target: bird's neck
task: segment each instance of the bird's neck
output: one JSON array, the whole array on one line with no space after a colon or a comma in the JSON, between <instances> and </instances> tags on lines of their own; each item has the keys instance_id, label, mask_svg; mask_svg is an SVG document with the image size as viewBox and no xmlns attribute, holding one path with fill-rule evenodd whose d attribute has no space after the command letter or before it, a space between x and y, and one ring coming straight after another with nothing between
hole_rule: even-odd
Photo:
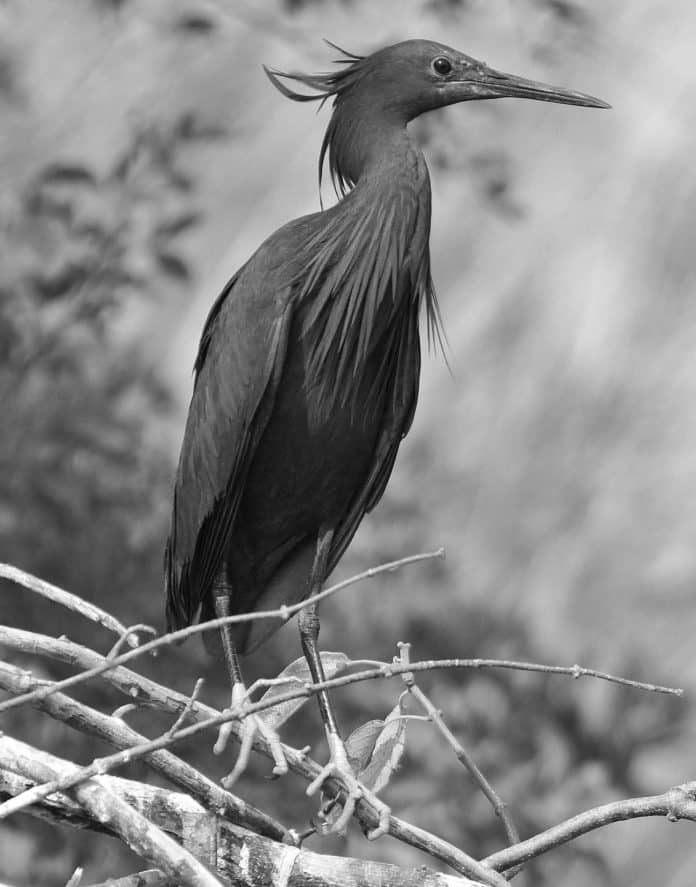
<instances>
[{"instance_id":1,"label":"bird's neck","mask_svg":"<svg viewBox=\"0 0 696 887\"><path fill-rule=\"evenodd\" d=\"M327 136L330 166L335 179L350 186L376 182L381 186L394 185L400 188L406 186L415 191L426 189L429 196L429 180L427 168L422 152L407 130L407 121L399 116L385 113L384 109L365 107L358 109L338 107L335 112Z\"/></svg>"}]
</instances>

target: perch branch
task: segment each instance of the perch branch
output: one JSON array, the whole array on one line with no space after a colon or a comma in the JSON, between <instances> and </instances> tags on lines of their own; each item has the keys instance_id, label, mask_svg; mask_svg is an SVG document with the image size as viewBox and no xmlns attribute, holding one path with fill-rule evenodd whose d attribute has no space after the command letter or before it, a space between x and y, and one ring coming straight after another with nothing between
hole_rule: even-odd
<instances>
[{"instance_id":1,"label":"perch branch","mask_svg":"<svg viewBox=\"0 0 696 887\"><path fill-rule=\"evenodd\" d=\"M217 726L229 718L220 713L217 717L181 729L172 736L165 735L145 742L137 747L95 760L91 764L81 767L67 767L55 777L37 780L39 784L19 795L4 802L0 807L0 817L16 813L43 800L52 794L73 789L85 782L102 776L118 766L143 757L177 740L196 734L205 726ZM482 865L461 850L446 845L448 856L456 860L457 870L468 877L475 878L484 884L500 887L506 883L505 879L489 868ZM395 834L412 831L410 843L417 847L416 838L425 843L431 853L446 842L441 842L429 833L416 829L405 823L397 823L395 817L390 817L390 835L393 827ZM362 799L359 803L369 811L373 829L379 820L379 815L366 800ZM346 790L341 781L333 777L327 781L336 792ZM0 760L3 752L2 740L0 736ZM149 861L152 857L145 856Z\"/></svg>"},{"instance_id":2,"label":"perch branch","mask_svg":"<svg viewBox=\"0 0 696 887\"><path fill-rule=\"evenodd\" d=\"M14 649L54 658L81 668L91 667L106 660L96 652L63 639L57 639L24 630L0 626L0 643ZM189 698L121 666L116 666L103 677L130 698L141 700L167 711L180 712L189 704ZM393 816L390 821L390 834L395 838L443 862L456 871L464 873L464 868L475 861L452 844ZM289 746L284 746L284 753L291 770L310 782L316 778L322 768L305 754ZM217 715L221 723L224 716L214 708L198 702L191 710L191 717L206 725ZM378 820L376 813L362 801L357 808L358 819L363 830L376 827ZM255 749L270 754L264 744L255 743ZM338 791L342 784L335 779L332 790ZM238 741L237 725L233 725L233 734Z\"/></svg>"},{"instance_id":3,"label":"perch branch","mask_svg":"<svg viewBox=\"0 0 696 887\"><path fill-rule=\"evenodd\" d=\"M244 712L256 712L291 699L311 696L321 688L330 689L364 680L396 676L407 671L415 672L452 667L518 669L543 673L569 675L575 678L590 676L641 689L666 692L681 695L682 691L622 678L577 666L550 666L507 660L453 659L419 662L403 666L385 663L382 667L339 677L316 685L296 686L269 702L247 703ZM173 692L122 667L116 668L118 660L108 661L89 650L61 641L14 629L0 628L0 643L8 642L12 647L29 640L32 651L72 661L79 659L82 666L96 662L101 664L91 670L102 674L113 665L114 671L106 678L118 686L132 698L144 694L157 706L180 712L188 703L188 697ZM451 844L392 817L389 834L445 862L459 872L472 876L471 859ZM167 744L205 729L239 717L239 712L228 711L223 714L197 703L190 714L199 721L162 744ZM291 769L310 781L316 777L320 767L296 750L285 747L286 757ZM363 827L374 827L376 820L374 812L363 800L358 806L358 817ZM24 695L24 699L45 695L45 689ZM331 786L335 792L344 788L336 779ZM263 743L255 743L254 747L268 753ZM140 753L142 748L132 750L131 757Z\"/></svg>"},{"instance_id":4,"label":"perch branch","mask_svg":"<svg viewBox=\"0 0 696 887\"><path fill-rule=\"evenodd\" d=\"M577 665L567 666L556 666L520 661L476 658L472 659L458 659L430 660L413 663L407 667L385 663L381 667L340 677L321 684L321 689L328 689L375 678L390 678L408 671L416 672L452 668L487 669L504 669L570 676L574 678L591 677L635 689L682 697L684 689L637 681ZM143 653L167 644L178 638L181 632L177 631L142 645L138 648L113 658L105 657L99 665L55 683L52 689L39 689L0 703L0 714L49 693L63 690L89 680L131 660ZM220 623L231 621L236 617L227 617L188 627L203 630L218 627ZM304 687L298 690L293 698L313 693L312 689ZM280 611L265 611L255 615L260 617L272 612L278 619Z\"/></svg>"},{"instance_id":5,"label":"perch branch","mask_svg":"<svg viewBox=\"0 0 696 887\"><path fill-rule=\"evenodd\" d=\"M359 887L368 883L377 883L386 887L483 887L480 882L435 872L424 867L416 869L402 868L389 864L318 854L309 850L294 848L254 834L218 819L186 795L128 780L105 776L101 780L108 789L161 829L176 836L188 848L192 840L198 843L198 850L217 870L221 876L242 887L266 887L270 884L315 884L324 887ZM93 822L87 813L68 797L60 795L41 802L40 806L29 808L28 812L34 814L48 804L54 812L64 805L70 811L71 825L102 829L101 824ZM26 786L26 780L20 780L0 768L0 792L9 785ZM148 884L157 884L163 873L150 872ZM122 884L133 887L143 882L124 879ZM286 874L285 883L279 880L280 871Z\"/></svg>"},{"instance_id":6,"label":"perch branch","mask_svg":"<svg viewBox=\"0 0 696 887\"><path fill-rule=\"evenodd\" d=\"M392 572L404 566L444 556L444 548L433 552L414 555L369 569L332 586L291 606L284 605L277 609L218 618L184 628L164 635L118 656L108 656L103 663L89 670L55 683L55 690L63 690L99 675L107 671L116 664L124 664L144 654L183 640L193 635L229 624L266 619L275 619L286 621L298 612L356 583L388 572ZM0 713L25 703L41 695L42 691L34 691L34 694L28 694L0 703ZM128 635L129 629L122 627L121 636Z\"/></svg>"}]
</instances>

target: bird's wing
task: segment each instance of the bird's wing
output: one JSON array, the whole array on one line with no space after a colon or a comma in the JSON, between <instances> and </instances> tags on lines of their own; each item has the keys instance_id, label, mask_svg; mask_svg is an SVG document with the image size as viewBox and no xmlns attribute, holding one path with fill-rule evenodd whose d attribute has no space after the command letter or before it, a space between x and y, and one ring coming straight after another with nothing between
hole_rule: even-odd
<instances>
[{"instance_id":1,"label":"bird's wing","mask_svg":"<svg viewBox=\"0 0 696 887\"><path fill-rule=\"evenodd\" d=\"M234 523L249 464L271 412L286 353L291 311L288 292L273 293L273 286L262 289L253 282L257 278L247 264L227 285L211 309L202 336L195 366L196 378L181 452L175 488L171 529L165 552L165 584L167 600L167 621L170 629L190 624L220 569Z\"/></svg>"},{"instance_id":2,"label":"bird's wing","mask_svg":"<svg viewBox=\"0 0 696 887\"><path fill-rule=\"evenodd\" d=\"M410 429L417 404L420 370L420 346L418 334L418 317L417 312L411 317L405 317L404 322L408 328L407 335L398 337L400 347L397 359L396 385L393 397L386 408L382 431L376 444L371 470L364 484L354 498L344 518L335 530L327 565L327 575L333 570L348 546L365 514L371 511L381 499L393 469L400 444Z\"/></svg>"}]
</instances>

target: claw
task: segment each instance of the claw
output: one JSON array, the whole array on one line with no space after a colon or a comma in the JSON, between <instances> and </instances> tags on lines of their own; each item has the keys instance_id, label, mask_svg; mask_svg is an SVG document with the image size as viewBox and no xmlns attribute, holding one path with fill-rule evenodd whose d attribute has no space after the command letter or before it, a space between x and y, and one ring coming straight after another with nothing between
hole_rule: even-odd
<instances>
[{"instance_id":1,"label":"claw","mask_svg":"<svg viewBox=\"0 0 696 887\"><path fill-rule=\"evenodd\" d=\"M229 789L247 768L254 741L257 735L263 738L268 746L274 762L273 773L276 777L286 774L289 768L280 739L276 731L266 723L261 715L247 714L241 718L241 730L240 749L234 768L222 781L223 786ZM233 732L232 721L228 721L221 725L213 750L215 754L219 755L225 750L231 733ZM245 686L241 683L235 683L232 688L231 707L225 711L240 710L247 700L247 692Z\"/></svg>"},{"instance_id":2,"label":"claw","mask_svg":"<svg viewBox=\"0 0 696 887\"><path fill-rule=\"evenodd\" d=\"M327 778L334 776L339 777L348 788L341 813L333 823L326 823L322 833L343 834L354 813L357 802L363 798L370 803L379 815L379 823L377 827L367 832L366 837L370 840L375 840L388 832L391 813L390 808L356 779L348 759L344 744L335 733L328 736L330 751L330 760L306 789L306 794L311 797L319 790ZM320 818L326 819L328 814L319 812Z\"/></svg>"}]
</instances>

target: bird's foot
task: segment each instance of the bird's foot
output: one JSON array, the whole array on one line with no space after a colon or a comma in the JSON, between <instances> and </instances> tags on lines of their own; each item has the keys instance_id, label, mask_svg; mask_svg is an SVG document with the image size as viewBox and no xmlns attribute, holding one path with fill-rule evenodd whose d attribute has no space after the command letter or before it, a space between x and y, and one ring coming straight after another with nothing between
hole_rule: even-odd
<instances>
[{"instance_id":1,"label":"bird's foot","mask_svg":"<svg viewBox=\"0 0 696 887\"><path fill-rule=\"evenodd\" d=\"M312 796L320 789L327 778L335 776L341 779L347 790L340 815L331 822L325 822L322 833L327 834L331 833L340 834L344 833L353 814L358 800L365 799L376 811L379 818L379 825L365 834L369 840L374 840L389 832L390 808L358 781L350 764L344 744L336 732L328 735L330 759L306 790L307 796ZM318 816L326 821L328 813L323 809ZM335 805L335 799L330 802L330 810Z\"/></svg>"},{"instance_id":2,"label":"bird's foot","mask_svg":"<svg viewBox=\"0 0 696 887\"><path fill-rule=\"evenodd\" d=\"M285 775L289 769L278 733L264 721L260 715L252 714L242 714L240 720L241 732L239 753L234 768L222 781L223 786L229 789L247 768L254 740L258 735L265 740L274 761L273 774L277 776ZM232 687L230 710L241 711L248 700L247 690L243 683L237 681ZM215 754L221 754L227 745L234 721L222 723L213 750Z\"/></svg>"}]
</instances>

